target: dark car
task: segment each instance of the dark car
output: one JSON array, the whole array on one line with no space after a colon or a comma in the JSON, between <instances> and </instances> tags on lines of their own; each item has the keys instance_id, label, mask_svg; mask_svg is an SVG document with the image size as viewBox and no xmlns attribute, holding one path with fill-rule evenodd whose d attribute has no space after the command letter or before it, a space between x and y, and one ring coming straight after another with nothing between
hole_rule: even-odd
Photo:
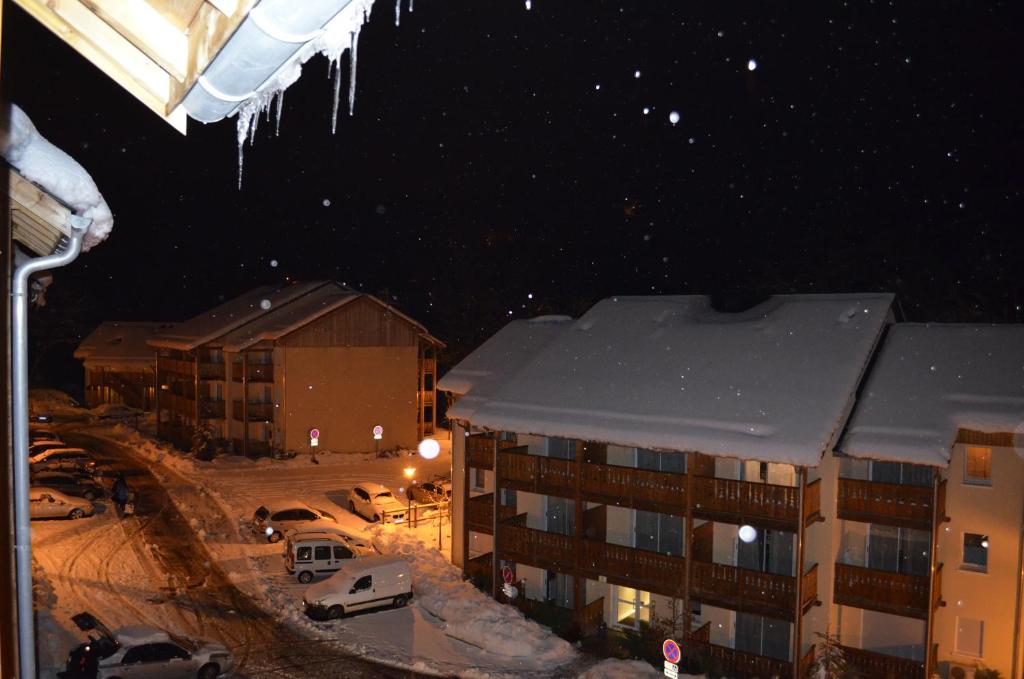
<instances>
[{"instance_id":1,"label":"dark car","mask_svg":"<svg viewBox=\"0 0 1024 679\"><path fill-rule=\"evenodd\" d=\"M432 482L426 482L418 484L412 484L408 490L408 494L413 501L423 504L428 504L446 502L451 500L452 491L450 482L440 480Z\"/></svg>"},{"instance_id":2,"label":"dark car","mask_svg":"<svg viewBox=\"0 0 1024 679\"><path fill-rule=\"evenodd\" d=\"M35 443L41 441L59 441L60 439L55 432L49 429L30 429L29 438L31 443Z\"/></svg>"},{"instance_id":3,"label":"dark car","mask_svg":"<svg viewBox=\"0 0 1024 679\"><path fill-rule=\"evenodd\" d=\"M95 482L89 474L82 472L65 472L43 471L32 475L32 485L54 489L71 496L80 497L90 501L104 497L105 492L102 486Z\"/></svg>"},{"instance_id":4,"label":"dark car","mask_svg":"<svg viewBox=\"0 0 1024 679\"><path fill-rule=\"evenodd\" d=\"M68 444L58 439L51 439L47 440L38 440L30 444L28 450L29 457L34 457L45 451L60 448L65 448L69 447Z\"/></svg>"}]
</instances>

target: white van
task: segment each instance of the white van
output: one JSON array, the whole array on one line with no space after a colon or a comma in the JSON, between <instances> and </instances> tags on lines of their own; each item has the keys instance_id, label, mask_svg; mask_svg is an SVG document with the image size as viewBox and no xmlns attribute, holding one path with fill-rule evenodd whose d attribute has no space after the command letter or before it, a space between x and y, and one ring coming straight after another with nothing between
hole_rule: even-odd
<instances>
[{"instance_id":1,"label":"white van","mask_svg":"<svg viewBox=\"0 0 1024 679\"><path fill-rule=\"evenodd\" d=\"M311 586L304 592L303 601L306 614L315 619L337 619L351 611L388 606L399 608L405 606L412 597L411 574L407 560L401 556L377 556L350 560L328 579Z\"/></svg>"},{"instance_id":2,"label":"white van","mask_svg":"<svg viewBox=\"0 0 1024 679\"><path fill-rule=\"evenodd\" d=\"M375 551L343 535L324 532L296 532L288 531L284 555L286 569L304 584L310 583L317 575L328 575L337 571L350 559L374 555Z\"/></svg>"}]
</instances>

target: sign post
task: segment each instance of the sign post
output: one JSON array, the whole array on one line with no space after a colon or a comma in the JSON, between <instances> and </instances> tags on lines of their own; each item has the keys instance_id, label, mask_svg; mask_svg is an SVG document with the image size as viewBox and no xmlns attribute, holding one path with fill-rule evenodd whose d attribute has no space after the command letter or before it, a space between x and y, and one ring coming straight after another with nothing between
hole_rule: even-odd
<instances>
[{"instance_id":1,"label":"sign post","mask_svg":"<svg viewBox=\"0 0 1024 679\"><path fill-rule=\"evenodd\" d=\"M383 427L380 425L375 425L372 430L374 441L375 439L375 453L379 455L380 446L380 442L382 438L383 434Z\"/></svg>"},{"instance_id":2,"label":"sign post","mask_svg":"<svg viewBox=\"0 0 1024 679\"><path fill-rule=\"evenodd\" d=\"M509 566L504 566L502 569L502 576L504 583L502 590L508 599L515 599L518 594L517 588L512 585L514 574L512 570Z\"/></svg>"},{"instance_id":3,"label":"sign post","mask_svg":"<svg viewBox=\"0 0 1024 679\"><path fill-rule=\"evenodd\" d=\"M671 639L667 639L663 641L662 649L665 660L664 665L664 675L670 679L678 679L679 674L678 667L678 663L681 658L681 650L677 642Z\"/></svg>"},{"instance_id":4,"label":"sign post","mask_svg":"<svg viewBox=\"0 0 1024 679\"><path fill-rule=\"evenodd\" d=\"M311 452L311 462L318 464L318 461L316 457L316 452L318 445L318 440L320 436L320 432L318 428L312 428L309 432Z\"/></svg>"}]
</instances>

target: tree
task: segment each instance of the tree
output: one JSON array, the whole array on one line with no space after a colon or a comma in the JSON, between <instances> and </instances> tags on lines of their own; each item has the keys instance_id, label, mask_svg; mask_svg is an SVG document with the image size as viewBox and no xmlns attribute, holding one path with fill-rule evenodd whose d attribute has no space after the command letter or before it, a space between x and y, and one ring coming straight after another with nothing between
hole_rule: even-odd
<instances>
[{"instance_id":1,"label":"tree","mask_svg":"<svg viewBox=\"0 0 1024 679\"><path fill-rule=\"evenodd\" d=\"M854 676L853 668L849 666L838 637L827 630L823 633L815 633L820 639L818 646L819 650L810 669L810 679L847 679Z\"/></svg>"}]
</instances>

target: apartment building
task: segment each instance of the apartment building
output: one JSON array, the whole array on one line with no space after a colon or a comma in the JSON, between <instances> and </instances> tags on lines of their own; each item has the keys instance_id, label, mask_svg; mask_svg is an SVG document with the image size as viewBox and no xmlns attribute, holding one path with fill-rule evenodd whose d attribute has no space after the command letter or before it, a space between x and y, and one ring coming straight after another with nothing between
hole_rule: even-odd
<instances>
[{"instance_id":1,"label":"apartment building","mask_svg":"<svg viewBox=\"0 0 1024 679\"><path fill-rule=\"evenodd\" d=\"M196 428L208 427L215 438L226 439L237 454L258 455L284 450L310 451L310 430L319 429L319 449L346 452L414 446L435 430L435 351L444 345L417 322L377 298L330 281L259 287L151 338L147 344L156 350L158 435L186 449ZM380 438L374 439L374 427L381 427Z\"/></svg>"},{"instance_id":2,"label":"apartment building","mask_svg":"<svg viewBox=\"0 0 1024 679\"><path fill-rule=\"evenodd\" d=\"M577 320L554 316L509 324L445 376L439 387L458 397L449 413L454 425L454 561L499 599L502 570L511 568L519 595L516 605L547 620L570 620L584 634L603 624L627 632L655 619L678 623L684 651L735 677L805 676L823 632L837 634L850 664L869 677L924 677L981 662L1009 674L1020 620L1018 583L1022 498L1020 471L1005 476L1005 496L992 495L990 486L962 484L962 475L991 476L1022 462L981 419L943 427L946 454L900 456L869 444L868 432L889 431L914 441L917 420L896 418L950 400L946 391L925 398L938 365L953 370L953 362L917 356L926 371L917 395L908 392L910 377L892 373L892 365L909 369L901 337L912 326L892 325L889 295L779 296L740 314L718 313L701 297L616 298L602 301ZM1024 395L1019 374L987 368L967 383L966 370L995 350L976 344L956 371L967 404L993 402L1020 418ZM988 578L999 593L978 596L979 568L995 573L993 535L1000 535L999 578ZM1022 370L1024 341L998 355ZM1002 498L1002 515L977 504L976 493ZM998 620L970 607L1000 596ZM953 578L940 560L962 548ZM976 630L999 624L998 639L979 640ZM887 397L881 387L891 382L902 389ZM992 448L987 458L970 448Z\"/></svg>"},{"instance_id":3,"label":"apartment building","mask_svg":"<svg viewBox=\"0 0 1024 679\"><path fill-rule=\"evenodd\" d=\"M155 351L145 343L155 333L170 330L174 324L163 322L141 322L105 321L84 338L74 352L74 357L83 361L86 405L91 408L104 404L122 404L148 411L155 407Z\"/></svg>"}]
</instances>

